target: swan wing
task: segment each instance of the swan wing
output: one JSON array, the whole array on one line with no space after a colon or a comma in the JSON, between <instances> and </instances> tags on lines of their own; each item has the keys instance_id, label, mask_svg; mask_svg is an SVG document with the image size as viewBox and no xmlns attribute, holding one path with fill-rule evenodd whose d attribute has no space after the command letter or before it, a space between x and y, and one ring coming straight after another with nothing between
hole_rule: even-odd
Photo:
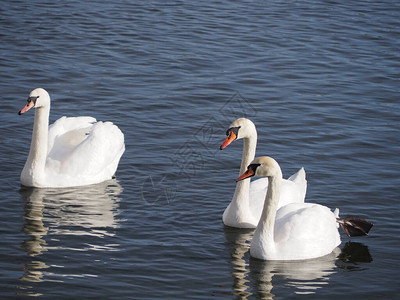
<instances>
[{"instance_id":1,"label":"swan wing","mask_svg":"<svg viewBox=\"0 0 400 300\"><path fill-rule=\"evenodd\" d=\"M55 186L68 186L83 185L101 182L112 178L118 166L119 161L125 149L124 136L120 129L111 122L97 122L92 125L93 118L81 119L77 117L78 121L82 121L69 131L62 128L53 128L54 140L52 148L48 156L46 164L47 178ZM57 126L66 125L67 123L57 125ZM68 122L73 120L62 120Z\"/></svg>"},{"instance_id":2,"label":"swan wing","mask_svg":"<svg viewBox=\"0 0 400 300\"><path fill-rule=\"evenodd\" d=\"M64 116L59 119L49 126L48 139L48 156L52 159L60 160L62 156L66 153L68 153L85 139L93 124L96 123L96 119L92 117L88 117L84 116L80 117L66 117Z\"/></svg>"},{"instance_id":3,"label":"swan wing","mask_svg":"<svg viewBox=\"0 0 400 300\"><path fill-rule=\"evenodd\" d=\"M309 203L293 203L280 208L277 212L275 221L274 238L281 259L304 259L322 256L330 253L336 247L341 243L335 216L327 206Z\"/></svg>"},{"instance_id":4,"label":"swan wing","mask_svg":"<svg viewBox=\"0 0 400 300\"><path fill-rule=\"evenodd\" d=\"M103 173L107 174L110 178L115 173L116 167L125 148L124 141L124 135L117 126L110 122L97 122L89 129L91 129L86 138L66 157L62 163L62 172L65 173L88 177L97 176Z\"/></svg>"},{"instance_id":5,"label":"swan wing","mask_svg":"<svg viewBox=\"0 0 400 300\"><path fill-rule=\"evenodd\" d=\"M306 174L304 168L301 168L294 174L287 179L283 179L281 192L280 199L278 205L278 209L288 204L293 203L304 203L307 186ZM252 181L250 185L250 208L253 215L258 220L261 216L268 187L268 178L264 177L259 179Z\"/></svg>"}]
</instances>

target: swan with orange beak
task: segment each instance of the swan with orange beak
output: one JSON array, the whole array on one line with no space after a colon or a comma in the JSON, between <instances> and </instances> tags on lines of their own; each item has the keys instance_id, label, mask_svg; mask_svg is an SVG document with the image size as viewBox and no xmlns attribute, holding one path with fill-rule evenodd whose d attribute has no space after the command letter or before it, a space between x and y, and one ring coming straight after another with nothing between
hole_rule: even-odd
<instances>
[{"instance_id":1,"label":"swan with orange beak","mask_svg":"<svg viewBox=\"0 0 400 300\"><path fill-rule=\"evenodd\" d=\"M223 213L223 223L228 226L242 228L255 228L261 215L263 205L268 185L268 181L265 177L251 182L250 179L240 181L236 185L234 194L230 203ZM239 172L242 174L255 156L257 141L257 131L255 125L251 120L244 118L239 118L232 123L226 133L227 137L221 145L219 149L223 150L236 140L243 139L243 147L242 158ZM304 168L302 168L288 179L283 179L283 190L280 197L279 206L294 202L304 202L307 185Z\"/></svg>"},{"instance_id":2,"label":"swan with orange beak","mask_svg":"<svg viewBox=\"0 0 400 300\"><path fill-rule=\"evenodd\" d=\"M25 105L17 114L22 115L35 107L35 112L30 150L20 177L21 184L25 186L44 188L52 187L66 187L86 185L99 183L113 178L122 155L125 149L124 136L120 129L111 122L99 122L94 118L85 116L73 117L62 117L49 126L50 97L47 91L41 88L32 90Z\"/></svg>"},{"instance_id":3,"label":"swan with orange beak","mask_svg":"<svg viewBox=\"0 0 400 300\"><path fill-rule=\"evenodd\" d=\"M282 172L278 163L272 157L264 156L255 159L250 163L246 171L235 180L239 182L254 176L259 176L269 178L268 190L265 199L262 214L252 239L250 249L250 254L254 257L265 260L298 260L315 258L330 254L341 242L338 227L338 222L349 237L367 235L373 224L361 218L355 217L349 217L342 219L338 217L338 210L332 212L328 207L313 203L290 203L278 209L278 204L282 183Z\"/></svg>"}]
</instances>

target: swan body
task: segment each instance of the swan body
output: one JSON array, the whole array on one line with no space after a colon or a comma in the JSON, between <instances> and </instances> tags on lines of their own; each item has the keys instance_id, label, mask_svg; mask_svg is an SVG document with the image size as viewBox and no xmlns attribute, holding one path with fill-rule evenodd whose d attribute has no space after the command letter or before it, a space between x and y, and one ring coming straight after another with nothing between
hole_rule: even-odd
<instances>
[{"instance_id":1,"label":"swan body","mask_svg":"<svg viewBox=\"0 0 400 300\"><path fill-rule=\"evenodd\" d=\"M97 122L95 118L89 117L62 117L49 126L50 97L46 90L39 88L31 92L27 103L18 114L22 114L32 108L36 108L30 151L20 177L22 185L34 187L64 187L79 186L99 183L112 178L118 166L119 161L125 149L124 136L117 126L110 122Z\"/></svg>"},{"instance_id":2,"label":"swan body","mask_svg":"<svg viewBox=\"0 0 400 300\"><path fill-rule=\"evenodd\" d=\"M223 213L223 223L228 226L242 228L256 228L262 212L265 197L268 187L268 178L263 178L250 182L250 178L238 182L232 199L230 203ZM255 125L251 120L244 118L239 118L232 123L227 131L227 137L220 148L221 150L237 139L243 139L243 150L240 170L240 174L242 174L255 156L257 140L257 133ZM282 184L282 192L279 200L278 207L291 203L303 203L305 197L307 186L306 176L304 168L302 168L288 179L283 179Z\"/></svg>"},{"instance_id":3,"label":"swan body","mask_svg":"<svg viewBox=\"0 0 400 300\"><path fill-rule=\"evenodd\" d=\"M278 164L274 159L265 156L253 160L244 174L237 179L239 181L255 175L258 176L267 177L269 182L268 189L261 217L254 233L250 248L250 255L256 258L266 260L298 260L309 259L323 256L332 252L341 242L340 236L338 230L339 223L337 222L338 212L334 213L327 207L322 205L310 203L290 203L278 209L279 198L282 188L282 173Z\"/></svg>"}]
</instances>

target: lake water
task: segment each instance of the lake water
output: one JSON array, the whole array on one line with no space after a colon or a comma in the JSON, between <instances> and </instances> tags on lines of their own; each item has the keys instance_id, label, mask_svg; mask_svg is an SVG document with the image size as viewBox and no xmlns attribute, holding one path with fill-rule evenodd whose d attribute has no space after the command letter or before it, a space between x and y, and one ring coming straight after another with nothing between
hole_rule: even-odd
<instances>
[{"instance_id":1,"label":"lake water","mask_svg":"<svg viewBox=\"0 0 400 300\"><path fill-rule=\"evenodd\" d=\"M0 120L1 209L0 218L0 298L7 299L35 296L45 299L317 299L394 299L399 295L400 132L400 1L229 1L223 0L204 3L197 1L21 1L2 1L0 19L0 91L2 96ZM320 259L298 262L264 262L250 258L248 249L253 231L227 228L222 225L222 213L232 197L241 157L242 140L223 151L218 150L229 124L242 115L251 118L257 127L259 138L257 154L273 156L281 165L285 178L304 165L308 181L307 201L340 208L341 215L359 215L375 223L368 237L348 239L341 231L342 243L338 251ZM29 150L34 112L17 116L31 90L37 87L47 88L52 98L51 123L62 116L88 115L116 123L125 134L126 148L114 180L93 186L63 189L21 188L19 177Z\"/></svg>"}]
</instances>

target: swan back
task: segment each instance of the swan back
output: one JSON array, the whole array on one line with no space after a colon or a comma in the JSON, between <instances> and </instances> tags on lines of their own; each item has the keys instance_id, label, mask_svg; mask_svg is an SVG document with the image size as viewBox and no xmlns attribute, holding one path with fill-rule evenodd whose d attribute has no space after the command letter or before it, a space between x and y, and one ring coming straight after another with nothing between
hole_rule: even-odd
<instances>
[{"instance_id":1,"label":"swan back","mask_svg":"<svg viewBox=\"0 0 400 300\"><path fill-rule=\"evenodd\" d=\"M64 153L68 153L87 138L93 124L97 122L95 118L91 117L66 117L64 116L59 119L49 126L48 139L48 157L55 159L62 159Z\"/></svg>"},{"instance_id":2,"label":"swan back","mask_svg":"<svg viewBox=\"0 0 400 300\"><path fill-rule=\"evenodd\" d=\"M332 252L341 242L335 215L328 207L322 205L310 203L294 203L284 206L278 210L276 215L274 231L274 239L276 252L272 252L267 254L268 259L279 260L294 260L307 259L319 257L326 255Z\"/></svg>"},{"instance_id":3,"label":"swan back","mask_svg":"<svg viewBox=\"0 0 400 300\"><path fill-rule=\"evenodd\" d=\"M117 126L110 122L97 122L86 127L83 126L91 118L81 117L84 119L77 122L81 124L82 128L77 127L62 134L55 137L52 149L49 153L47 161L47 170L48 174L55 173L50 181L54 181L53 185L64 185L60 178L68 177L70 185L76 185L97 183L112 178L117 168L119 160L125 150L124 139L124 135ZM57 121L63 121L67 124L71 121L67 119ZM58 176L61 174L65 176Z\"/></svg>"}]
</instances>

